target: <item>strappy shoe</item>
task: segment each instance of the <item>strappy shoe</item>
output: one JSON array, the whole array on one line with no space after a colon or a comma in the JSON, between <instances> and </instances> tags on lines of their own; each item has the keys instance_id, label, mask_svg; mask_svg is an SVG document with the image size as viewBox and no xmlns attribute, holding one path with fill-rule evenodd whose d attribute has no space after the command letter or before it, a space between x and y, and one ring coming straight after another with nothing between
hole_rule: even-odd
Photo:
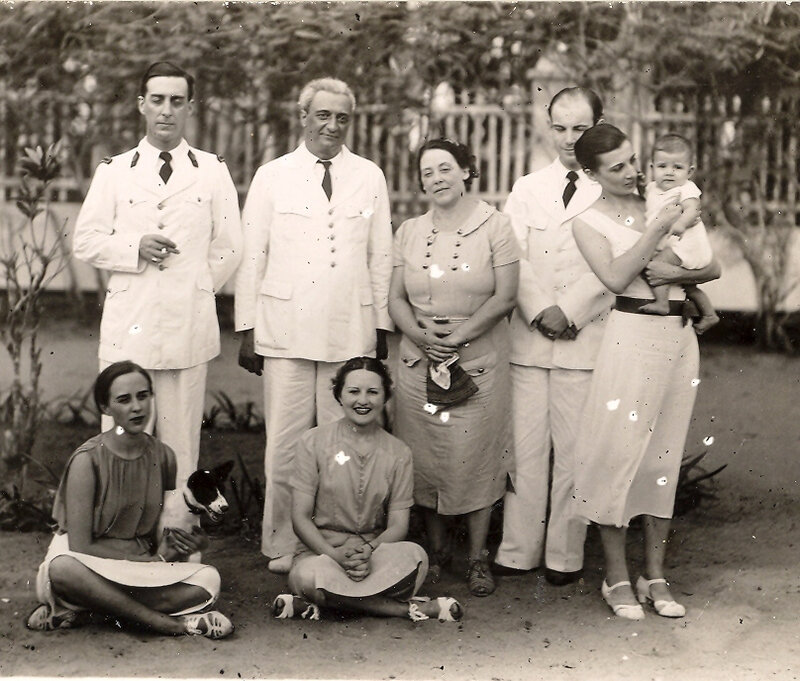
<instances>
[{"instance_id":1,"label":"strappy shoe","mask_svg":"<svg viewBox=\"0 0 800 681\"><path fill-rule=\"evenodd\" d=\"M26 627L31 630L38 631L51 631L59 629L67 629L75 626L77 618L77 612L69 610L59 615L55 615L51 608L48 604L41 604L31 612L26 621Z\"/></svg>"},{"instance_id":2,"label":"strappy shoe","mask_svg":"<svg viewBox=\"0 0 800 681\"><path fill-rule=\"evenodd\" d=\"M209 611L204 613L198 613L180 616L177 618L185 624L187 635L197 635L206 637L215 640L225 638L233 632L234 627L230 620L224 615L218 611Z\"/></svg>"},{"instance_id":3,"label":"strappy shoe","mask_svg":"<svg viewBox=\"0 0 800 681\"><path fill-rule=\"evenodd\" d=\"M454 598L450 597L439 597L435 600L438 607L438 612L437 619L441 622L452 621L450 622L460 621L463 617L463 608L459 602ZM417 597L410 599L408 615L413 622L428 620L429 616L422 612L414 601L419 602L427 602L431 600L427 597Z\"/></svg>"},{"instance_id":4,"label":"strappy shoe","mask_svg":"<svg viewBox=\"0 0 800 681\"><path fill-rule=\"evenodd\" d=\"M655 600L652 596L650 587L654 584L662 583L669 587L668 582L663 578L658 578L650 580L645 579L644 576L640 576L637 581L636 586L637 596L640 603L651 603L659 616L677 618L685 616L686 611L685 607L674 600L669 600L663 599Z\"/></svg>"},{"instance_id":5,"label":"strappy shoe","mask_svg":"<svg viewBox=\"0 0 800 681\"><path fill-rule=\"evenodd\" d=\"M630 580L621 581L609 587L604 579L601 588L601 593L603 598L612 610L615 615L621 618L631 620L640 620L644 619L644 612L640 604L612 604L609 599L612 592L619 587L627 586L631 587Z\"/></svg>"},{"instance_id":6,"label":"strappy shoe","mask_svg":"<svg viewBox=\"0 0 800 681\"><path fill-rule=\"evenodd\" d=\"M273 617L280 619L286 619L295 617L299 617L303 619L316 620L320 620L320 611L318 606L292 594L281 594L274 599L272 606L272 611Z\"/></svg>"},{"instance_id":7,"label":"strappy shoe","mask_svg":"<svg viewBox=\"0 0 800 681\"><path fill-rule=\"evenodd\" d=\"M469 590L472 595L480 597L488 596L496 590L496 584L489 566L488 557L483 557L476 559L470 559L469 562L466 576Z\"/></svg>"}]
</instances>

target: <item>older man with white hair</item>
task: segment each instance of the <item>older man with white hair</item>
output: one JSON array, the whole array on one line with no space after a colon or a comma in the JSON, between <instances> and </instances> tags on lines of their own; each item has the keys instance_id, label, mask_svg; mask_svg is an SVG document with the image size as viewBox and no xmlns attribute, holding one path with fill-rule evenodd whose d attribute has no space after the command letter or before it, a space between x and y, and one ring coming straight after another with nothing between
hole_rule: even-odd
<instances>
[{"instance_id":1,"label":"older man with white hair","mask_svg":"<svg viewBox=\"0 0 800 681\"><path fill-rule=\"evenodd\" d=\"M235 304L236 330L241 336L239 364L250 372L264 375L264 403L267 440L265 458L266 488L261 551L270 558L270 571L288 573L297 540L291 525L291 478L294 442L306 429L341 418L341 408L332 395L331 380L345 359L366 355L386 356L385 331L392 329L387 307L391 269L392 234L388 196L384 174L374 163L351 152L344 144L355 106L355 97L346 83L331 77L310 81L300 93L298 104L304 139L297 149L260 167L254 176L243 213L245 240L244 257L236 279Z\"/></svg>"}]
</instances>

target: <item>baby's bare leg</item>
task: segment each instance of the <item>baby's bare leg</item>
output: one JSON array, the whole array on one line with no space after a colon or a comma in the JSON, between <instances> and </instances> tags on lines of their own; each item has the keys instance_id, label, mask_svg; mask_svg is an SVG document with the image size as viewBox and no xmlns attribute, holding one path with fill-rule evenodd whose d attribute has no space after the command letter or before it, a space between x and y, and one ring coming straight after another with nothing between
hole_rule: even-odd
<instances>
[{"instance_id":1,"label":"baby's bare leg","mask_svg":"<svg viewBox=\"0 0 800 681\"><path fill-rule=\"evenodd\" d=\"M667 315L669 311L669 285L664 285L651 287L655 301L642 306L638 310L650 314ZM651 261L664 262L675 265L680 265L681 261L670 248L665 248L654 255Z\"/></svg>"},{"instance_id":2,"label":"baby's bare leg","mask_svg":"<svg viewBox=\"0 0 800 681\"><path fill-rule=\"evenodd\" d=\"M710 300L706 294L695 285L685 286L685 290L688 298L694 303L701 315L700 319L694 323L694 329L697 335L701 335L719 322L719 318Z\"/></svg>"}]
</instances>

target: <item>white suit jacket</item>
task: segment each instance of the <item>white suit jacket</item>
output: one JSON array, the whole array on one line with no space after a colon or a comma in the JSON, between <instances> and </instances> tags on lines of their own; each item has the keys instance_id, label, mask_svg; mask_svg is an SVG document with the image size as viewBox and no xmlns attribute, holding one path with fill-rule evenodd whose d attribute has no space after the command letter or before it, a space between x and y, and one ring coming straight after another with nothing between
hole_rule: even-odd
<instances>
[{"instance_id":1,"label":"white suit jacket","mask_svg":"<svg viewBox=\"0 0 800 681\"><path fill-rule=\"evenodd\" d=\"M99 358L111 362L129 358L148 369L179 369L199 365L219 354L220 345L215 293L235 271L241 255L242 235L237 193L225 163L216 155L190 148L184 139L171 153L173 172L166 185L158 178L159 151L143 139L137 148L103 161L98 167L78 217L74 237L74 256L110 273L101 323ZM175 242L180 253L168 255L161 267L138 256L139 243L142 235L160 233Z\"/></svg>"},{"instance_id":2,"label":"white suit jacket","mask_svg":"<svg viewBox=\"0 0 800 681\"><path fill-rule=\"evenodd\" d=\"M235 297L236 331L254 328L256 353L269 357L298 358L319 361L341 361L356 356L374 354L377 328L393 329L388 313L388 292L392 266L392 234L388 193L384 176L377 165L343 148L331 167L333 193L330 202L321 187L321 175L314 170L318 159L301 144L298 149L259 167L252 182L243 213L245 254L236 278Z\"/></svg>"},{"instance_id":3,"label":"white suit jacket","mask_svg":"<svg viewBox=\"0 0 800 681\"><path fill-rule=\"evenodd\" d=\"M520 263L520 280L516 306L511 321L512 363L547 368L592 369L603 331L603 324L614 298L592 272L577 247L572 234L572 219L591 205L600 195L600 186L589 179L579 170L576 191L566 209L563 204L563 191L567 184L567 169L558 158L549 166L516 180L503 211L509 216L523 253ZM575 340L549 340L537 330L532 330L530 325L537 313L552 305L558 305L579 331Z\"/></svg>"}]
</instances>

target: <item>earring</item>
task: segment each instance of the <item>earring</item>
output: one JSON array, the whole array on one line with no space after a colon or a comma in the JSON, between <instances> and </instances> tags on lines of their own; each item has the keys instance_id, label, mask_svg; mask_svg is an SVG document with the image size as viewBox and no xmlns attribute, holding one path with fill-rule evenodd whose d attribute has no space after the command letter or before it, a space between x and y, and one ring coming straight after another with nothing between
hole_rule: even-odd
<instances>
[{"instance_id":1,"label":"earring","mask_svg":"<svg viewBox=\"0 0 800 681\"><path fill-rule=\"evenodd\" d=\"M124 428L122 427L123 426L117 425L115 429L115 433L118 435L123 435L125 432Z\"/></svg>"}]
</instances>

